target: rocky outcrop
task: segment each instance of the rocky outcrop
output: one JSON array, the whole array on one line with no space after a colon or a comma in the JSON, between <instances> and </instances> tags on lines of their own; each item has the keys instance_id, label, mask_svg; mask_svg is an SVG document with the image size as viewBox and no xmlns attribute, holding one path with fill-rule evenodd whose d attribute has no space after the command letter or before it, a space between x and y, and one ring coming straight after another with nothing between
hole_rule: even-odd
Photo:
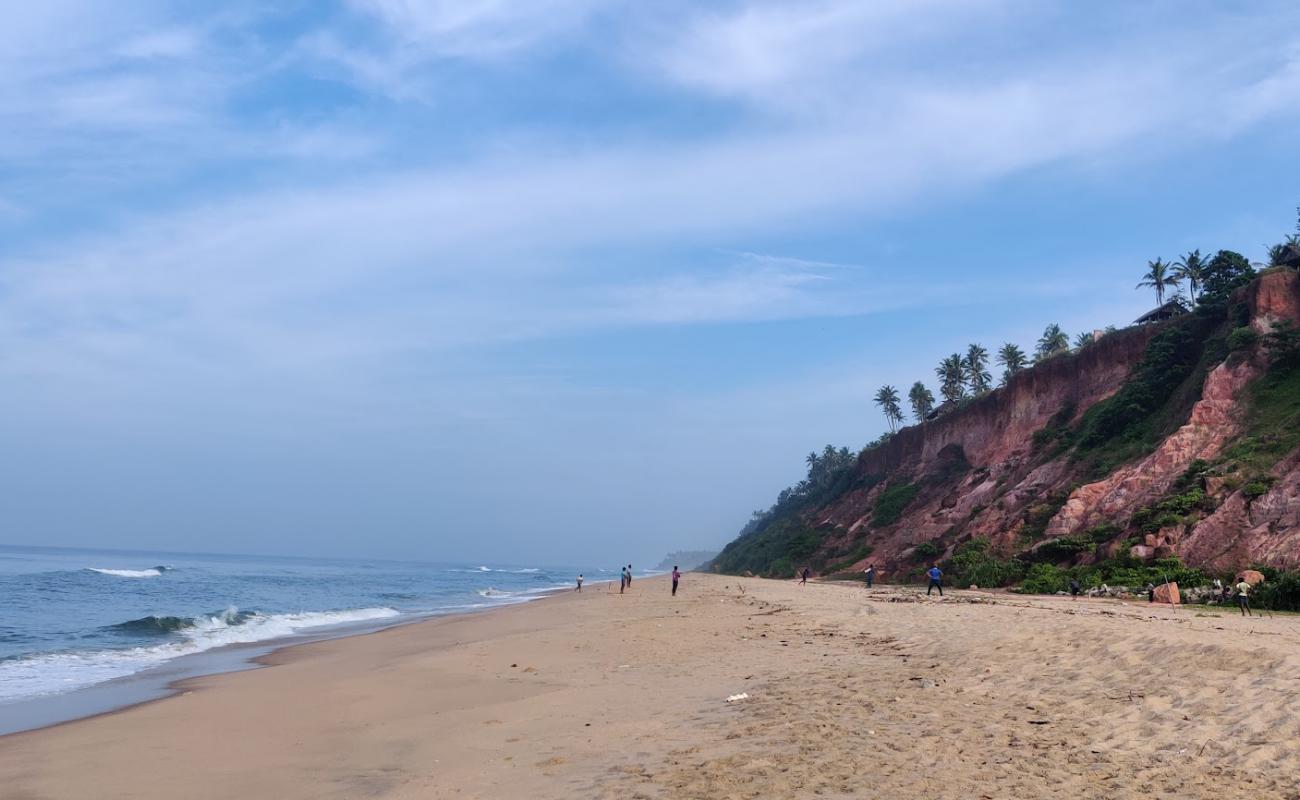
<instances>
[{"instance_id":1,"label":"rocky outcrop","mask_svg":"<svg viewBox=\"0 0 1300 800\"><path fill-rule=\"evenodd\" d=\"M1222 570L1230 570L1245 564L1267 564L1283 568L1300 568L1300 451L1295 451L1274 469L1273 474L1278 479L1267 493L1252 499L1240 491L1230 494L1214 513L1194 526L1191 531L1179 544L1178 552L1187 562Z\"/></svg>"},{"instance_id":2,"label":"rocky outcrop","mask_svg":"<svg viewBox=\"0 0 1300 800\"><path fill-rule=\"evenodd\" d=\"M1263 370L1257 359L1234 358L1214 368L1206 380L1200 400L1195 403L1187 423L1162 442L1153 453L1132 464L1120 468L1102 480L1079 487L1070 496L1061 510L1051 521L1047 529L1048 536L1072 534L1098 524L1125 524L1134 511L1161 496L1178 477L1196 460L1214 458L1229 441L1239 434L1239 395L1243 388Z\"/></svg>"}]
</instances>

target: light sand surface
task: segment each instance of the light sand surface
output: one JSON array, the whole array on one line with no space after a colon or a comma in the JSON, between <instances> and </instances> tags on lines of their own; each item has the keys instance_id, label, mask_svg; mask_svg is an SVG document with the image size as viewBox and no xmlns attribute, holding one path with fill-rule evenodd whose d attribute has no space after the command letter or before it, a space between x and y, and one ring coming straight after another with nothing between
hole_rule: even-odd
<instances>
[{"instance_id":1,"label":"light sand surface","mask_svg":"<svg viewBox=\"0 0 1300 800\"><path fill-rule=\"evenodd\" d=\"M0 796L7 800L57 798L742 798L821 797L958 798L1300 798L1300 620L1293 616L1246 620L1230 614L1104 601L953 592L941 602L911 590L687 575L675 600L663 579L638 580L627 596L598 586L531 604L283 650L267 669L190 681L179 696L101 717L0 739ZM750 698L727 704L726 696L743 692Z\"/></svg>"}]
</instances>

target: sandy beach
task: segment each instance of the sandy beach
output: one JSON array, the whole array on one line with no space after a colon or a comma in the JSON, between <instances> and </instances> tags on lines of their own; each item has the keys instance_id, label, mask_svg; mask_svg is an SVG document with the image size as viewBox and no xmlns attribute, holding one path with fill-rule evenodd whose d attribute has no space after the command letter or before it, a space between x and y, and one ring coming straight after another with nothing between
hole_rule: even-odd
<instances>
[{"instance_id":1,"label":"sandy beach","mask_svg":"<svg viewBox=\"0 0 1300 800\"><path fill-rule=\"evenodd\" d=\"M912 590L688 575L677 599L669 596L665 579L638 580L626 596L603 586L480 614L443 618L373 634L288 648L267 658L267 669L189 680L177 696L104 716L0 738L0 796L9 800L81 798L608 798L913 797L955 798L1300 797L1300 618L1242 618L1230 613L1110 601L953 592L941 601Z\"/></svg>"}]
</instances>

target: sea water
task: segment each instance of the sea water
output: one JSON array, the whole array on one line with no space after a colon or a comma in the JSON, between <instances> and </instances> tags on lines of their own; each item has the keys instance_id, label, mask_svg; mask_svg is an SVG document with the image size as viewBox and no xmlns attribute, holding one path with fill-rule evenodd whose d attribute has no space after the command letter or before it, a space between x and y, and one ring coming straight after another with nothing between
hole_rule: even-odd
<instances>
[{"instance_id":1,"label":"sea water","mask_svg":"<svg viewBox=\"0 0 1300 800\"><path fill-rule=\"evenodd\" d=\"M450 564L112 551L0 546L0 718L8 705L29 705L32 699L70 693L126 679L181 658L242 644L274 642L288 637L358 631L439 614L477 610L535 599L551 590L570 588L581 571L590 585L617 576L618 568L482 564Z\"/></svg>"}]
</instances>

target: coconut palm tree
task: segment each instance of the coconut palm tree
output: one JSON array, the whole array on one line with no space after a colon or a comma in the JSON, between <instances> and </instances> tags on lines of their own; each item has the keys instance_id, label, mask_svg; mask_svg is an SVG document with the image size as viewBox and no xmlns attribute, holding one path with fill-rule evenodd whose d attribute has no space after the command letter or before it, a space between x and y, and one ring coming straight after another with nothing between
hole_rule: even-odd
<instances>
[{"instance_id":1,"label":"coconut palm tree","mask_svg":"<svg viewBox=\"0 0 1300 800\"><path fill-rule=\"evenodd\" d=\"M1037 359L1042 360L1069 350L1069 339L1067 334L1055 323L1048 325L1042 337L1037 342Z\"/></svg>"},{"instance_id":2,"label":"coconut palm tree","mask_svg":"<svg viewBox=\"0 0 1300 800\"><path fill-rule=\"evenodd\" d=\"M951 403L959 402L966 397L964 360L959 354L955 353L943 360L936 370L936 374L940 381L940 392L946 402Z\"/></svg>"},{"instance_id":3,"label":"coconut palm tree","mask_svg":"<svg viewBox=\"0 0 1300 800\"><path fill-rule=\"evenodd\" d=\"M900 404L900 400L897 390L888 384L879 389L874 399L875 403L881 408L887 419L891 433L895 431L897 423L902 421L903 417Z\"/></svg>"},{"instance_id":4,"label":"coconut palm tree","mask_svg":"<svg viewBox=\"0 0 1300 800\"><path fill-rule=\"evenodd\" d=\"M1172 264L1171 276L1178 282L1187 281L1191 300L1195 304L1203 281L1205 268L1207 260L1201 256L1199 249L1184 254L1181 258Z\"/></svg>"},{"instance_id":5,"label":"coconut palm tree","mask_svg":"<svg viewBox=\"0 0 1300 800\"><path fill-rule=\"evenodd\" d=\"M966 382L972 395L978 396L987 392L991 387L991 375L986 369L988 357L988 351L978 344L971 344L963 361Z\"/></svg>"},{"instance_id":6,"label":"coconut palm tree","mask_svg":"<svg viewBox=\"0 0 1300 800\"><path fill-rule=\"evenodd\" d=\"M1148 262L1148 270L1135 288L1155 288L1158 306L1164 306L1165 289L1178 286L1179 280L1170 272L1171 265L1164 262L1160 257L1155 260Z\"/></svg>"},{"instance_id":7,"label":"coconut palm tree","mask_svg":"<svg viewBox=\"0 0 1300 800\"><path fill-rule=\"evenodd\" d=\"M934 396L922 382L918 381L909 390L909 400L915 417L918 422L922 421L933 411Z\"/></svg>"},{"instance_id":8,"label":"coconut palm tree","mask_svg":"<svg viewBox=\"0 0 1300 800\"><path fill-rule=\"evenodd\" d=\"M1003 366L1002 384L1006 384L1010 377L1023 369L1027 363L1027 359L1023 350L1013 343L1005 343L999 350L997 356L998 363Z\"/></svg>"},{"instance_id":9,"label":"coconut palm tree","mask_svg":"<svg viewBox=\"0 0 1300 800\"><path fill-rule=\"evenodd\" d=\"M1074 346L1076 349L1080 349L1094 343L1095 339L1093 332L1081 332L1075 337Z\"/></svg>"}]
</instances>

